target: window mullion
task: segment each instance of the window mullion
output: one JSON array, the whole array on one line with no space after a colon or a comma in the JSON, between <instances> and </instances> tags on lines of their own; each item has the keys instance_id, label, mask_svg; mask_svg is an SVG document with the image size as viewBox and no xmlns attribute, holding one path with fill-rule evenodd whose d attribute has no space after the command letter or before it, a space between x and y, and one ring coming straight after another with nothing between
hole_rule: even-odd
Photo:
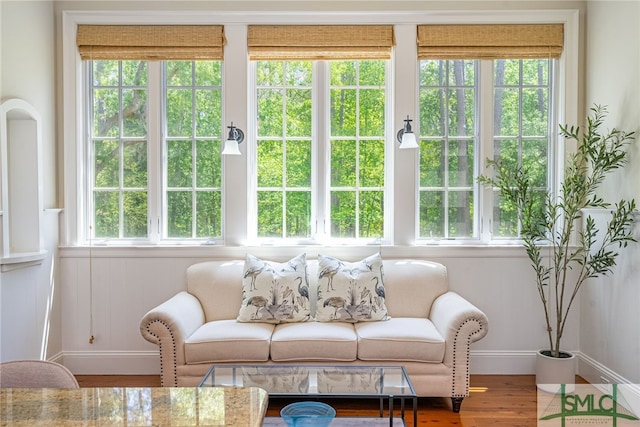
<instances>
[{"instance_id":1,"label":"window mullion","mask_svg":"<svg viewBox=\"0 0 640 427\"><path fill-rule=\"evenodd\" d=\"M287 210L286 201L287 197L286 172L286 157L287 141L289 136L287 130L288 123L287 120L287 106L288 99L287 95L289 88L286 80L282 89L282 116L283 120L282 127L282 153L281 151L282 159L282 181L280 187L282 200L281 211L282 223L281 227L282 229L281 238L286 238L287 234ZM287 62L284 63L284 75L287 76L290 70L289 71L290 64Z\"/></svg>"},{"instance_id":2,"label":"window mullion","mask_svg":"<svg viewBox=\"0 0 640 427\"><path fill-rule=\"evenodd\" d=\"M197 157L196 149L198 137L197 132L197 119L198 115L196 106L197 102L196 95L196 80L195 63L192 61L191 72L191 103L192 113L191 133L192 137L191 142L191 171L192 169L191 183L191 238L197 238L197 220L198 216L197 195L197 184L196 180L197 174Z\"/></svg>"},{"instance_id":3,"label":"window mullion","mask_svg":"<svg viewBox=\"0 0 640 427\"><path fill-rule=\"evenodd\" d=\"M163 96L165 90L162 75L162 62L156 61L149 61L148 66L148 139L147 143L148 165L148 237L150 242L156 244L160 241L163 235L162 230L166 228L166 219L162 219L163 189L166 185L166 178L162 174L164 158L163 154L164 138L164 125L162 120L164 107Z\"/></svg>"},{"instance_id":4,"label":"window mullion","mask_svg":"<svg viewBox=\"0 0 640 427\"><path fill-rule=\"evenodd\" d=\"M122 62L118 62L119 74L118 98L119 106L118 129L119 133L118 144L118 156L119 160L118 175L118 193L119 215L119 226L118 228L119 238L124 238L124 226L125 228L124 213L125 208L124 197L125 188L124 181L124 173L125 153L124 146L125 142L124 123L124 104L123 100L124 94L123 87L124 83L123 66Z\"/></svg>"},{"instance_id":5,"label":"window mullion","mask_svg":"<svg viewBox=\"0 0 640 427\"><path fill-rule=\"evenodd\" d=\"M313 65L314 69L313 78L312 99L316 100L313 106L314 110L312 114L313 123L312 130L312 153L312 220L315 224L314 238L318 240L326 240L327 234L330 194L328 190L329 186L329 179L327 172L329 167L330 151L329 135L330 119L327 113L330 96L329 87L328 63L324 61L316 61Z\"/></svg>"},{"instance_id":6,"label":"window mullion","mask_svg":"<svg viewBox=\"0 0 640 427\"><path fill-rule=\"evenodd\" d=\"M485 174L487 170L486 159L494 157L493 146L493 136L495 133L493 127L494 96L493 79L493 61L489 60L480 60L479 65L478 97L479 95L478 122L480 125L479 134L480 138L479 147L479 152L477 156L477 163L480 169L479 174ZM477 189L476 195L479 191L482 195L478 203L480 215L480 241L487 244L492 238L492 220L494 197L493 189L482 186L476 182Z\"/></svg>"}]
</instances>

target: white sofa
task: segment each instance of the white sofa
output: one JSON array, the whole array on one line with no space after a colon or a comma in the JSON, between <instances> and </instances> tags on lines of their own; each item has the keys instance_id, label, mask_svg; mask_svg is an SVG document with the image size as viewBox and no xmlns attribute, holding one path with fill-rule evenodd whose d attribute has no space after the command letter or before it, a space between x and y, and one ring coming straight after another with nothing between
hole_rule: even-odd
<instances>
[{"instance_id":1,"label":"white sofa","mask_svg":"<svg viewBox=\"0 0 640 427\"><path fill-rule=\"evenodd\" d=\"M404 365L419 396L451 397L453 411L459 411L462 399L469 394L470 344L487 335L488 321L484 313L458 294L448 290L447 269L441 264L417 259L383 260L386 307L391 320L351 323L323 322L315 321L277 324L240 322L236 320L242 300L243 260L201 262L187 268L187 288L147 313L141 321L140 330L145 339L159 346L162 386L192 386L198 384L212 364L237 364L258 365L262 364L369 365ZM317 283L317 260L307 260L311 313L314 314Z\"/></svg>"}]
</instances>

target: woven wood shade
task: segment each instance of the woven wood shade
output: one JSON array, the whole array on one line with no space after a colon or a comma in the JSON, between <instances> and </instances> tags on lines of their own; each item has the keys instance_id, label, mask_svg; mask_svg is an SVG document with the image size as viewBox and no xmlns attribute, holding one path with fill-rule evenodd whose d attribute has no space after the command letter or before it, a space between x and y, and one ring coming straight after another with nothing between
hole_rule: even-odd
<instances>
[{"instance_id":1,"label":"woven wood shade","mask_svg":"<svg viewBox=\"0 0 640 427\"><path fill-rule=\"evenodd\" d=\"M81 58L85 60L222 60L224 40L223 26L204 25L79 25L77 33L77 43Z\"/></svg>"},{"instance_id":2,"label":"woven wood shade","mask_svg":"<svg viewBox=\"0 0 640 427\"><path fill-rule=\"evenodd\" d=\"M564 28L562 24L526 24L522 25L418 25L418 59L517 59L540 58L559 58L563 50Z\"/></svg>"},{"instance_id":3,"label":"woven wood shade","mask_svg":"<svg viewBox=\"0 0 640 427\"><path fill-rule=\"evenodd\" d=\"M394 42L393 27L389 25L360 25L356 26L342 25L326 25L321 26L305 25L272 26L266 25L250 25L248 29L248 52L251 60L296 60L379 59L390 59Z\"/></svg>"}]
</instances>

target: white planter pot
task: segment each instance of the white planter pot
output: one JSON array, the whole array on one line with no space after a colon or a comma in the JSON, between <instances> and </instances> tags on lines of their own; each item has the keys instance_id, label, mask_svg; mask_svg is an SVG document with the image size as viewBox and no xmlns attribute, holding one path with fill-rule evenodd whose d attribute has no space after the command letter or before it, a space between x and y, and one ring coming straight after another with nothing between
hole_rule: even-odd
<instances>
[{"instance_id":1,"label":"white planter pot","mask_svg":"<svg viewBox=\"0 0 640 427\"><path fill-rule=\"evenodd\" d=\"M567 384L566 391L572 391L575 384L576 362L576 357L572 353L562 352L570 356L566 357L557 358L544 355L543 350L539 350L536 355L536 384L538 388L544 391L555 393L559 390L561 384Z\"/></svg>"}]
</instances>

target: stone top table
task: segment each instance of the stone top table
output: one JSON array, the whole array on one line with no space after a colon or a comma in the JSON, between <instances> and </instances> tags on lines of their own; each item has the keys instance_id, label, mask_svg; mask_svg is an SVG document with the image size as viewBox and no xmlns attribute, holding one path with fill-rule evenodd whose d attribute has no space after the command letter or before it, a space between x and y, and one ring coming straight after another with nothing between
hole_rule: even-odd
<instances>
[{"instance_id":1,"label":"stone top table","mask_svg":"<svg viewBox=\"0 0 640 427\"><path fill-rule=\"evenodd\" d=\"M0 388L0 426L138 426L236 426L240 427L261 426L268 406L268 394L263 389L255 387L238 388L234 387L221 387L205 388L187 387L165 388L158 387L146 388L137 388L21 389L15 388Z\"/></svg>"}]
</instances>

